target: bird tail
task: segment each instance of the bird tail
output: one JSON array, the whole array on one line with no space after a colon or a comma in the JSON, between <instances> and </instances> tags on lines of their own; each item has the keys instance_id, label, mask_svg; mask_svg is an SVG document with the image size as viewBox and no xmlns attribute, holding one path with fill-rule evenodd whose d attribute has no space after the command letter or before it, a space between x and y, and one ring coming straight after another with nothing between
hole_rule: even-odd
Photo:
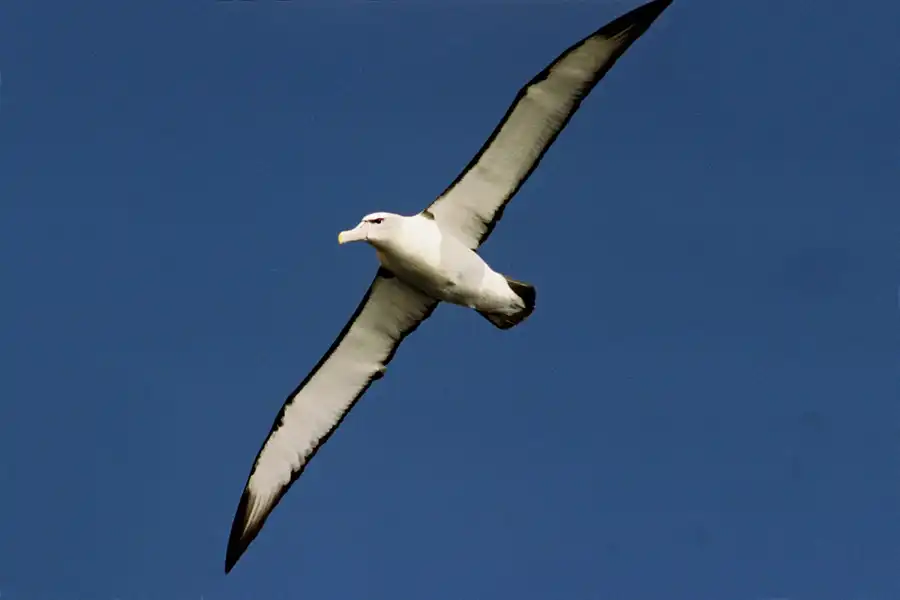
<instances>
[{"instance_id":1,"label":"bird tail","mask_svg":"<svg viewBox=\"0 0 900 600\"><path fill-rule=\"evenodd\" d=\"M492 313L481 311L477 311L478 313L500 329L509 329L522 322L533 312L535 307L536 291L533 285L504 276L508 285L513 292L523 300L524 307L514 314Z\"/></svg>"}]
</instances>

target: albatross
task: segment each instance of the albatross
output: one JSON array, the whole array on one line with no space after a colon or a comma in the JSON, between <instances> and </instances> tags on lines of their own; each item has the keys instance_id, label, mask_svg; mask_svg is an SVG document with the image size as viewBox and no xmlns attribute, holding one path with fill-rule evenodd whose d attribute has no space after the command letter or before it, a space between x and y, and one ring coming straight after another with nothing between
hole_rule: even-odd
<instances>
[{"instance_id":1,"label":"albatross","mask_svg":"<svg viewBox=\"0 0 900 600\"><path fill-rule=\"evenodd\" d=\"M649 28L673 0L653 0L619 17L572 45L524 86L482 148L444 192L426 209L412 217L378 211L365 216L358 225L338 235L339 243L365 242L374 248L380 265L365 295L336 340L304 380L288 396L255 459L238 504L226 550L225 572L229 573L262 528L268 516L367 389L382 376L402 341L430 316L441 301L470 308L500 329L507 330L524 321L535 310L535 287L495 271L475 252L491 233L508 205L588 94L632 44Z\"/></svg>"}]
</instances>

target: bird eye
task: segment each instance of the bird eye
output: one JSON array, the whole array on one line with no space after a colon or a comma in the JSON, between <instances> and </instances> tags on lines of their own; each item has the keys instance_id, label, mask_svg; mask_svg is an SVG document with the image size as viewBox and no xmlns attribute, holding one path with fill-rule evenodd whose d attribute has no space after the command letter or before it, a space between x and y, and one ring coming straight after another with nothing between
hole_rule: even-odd
<instances>
[{"instance_id":1,"label":"bird eye","mask_svg":"<svg viewBox=\"0 0 900 600\"><path fill-rule=\"evenodd\" d=\"M373 224L378 224L382 223L384 219L382 218L374 218L369 221L369 222Z\"/></svg>"}]
</instances>

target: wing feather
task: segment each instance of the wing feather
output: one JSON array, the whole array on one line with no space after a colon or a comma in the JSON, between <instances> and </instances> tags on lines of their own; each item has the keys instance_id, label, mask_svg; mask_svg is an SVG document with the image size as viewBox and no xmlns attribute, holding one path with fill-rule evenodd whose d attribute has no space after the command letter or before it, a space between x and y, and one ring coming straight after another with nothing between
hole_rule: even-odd
<instances>
[{"instance_id":1,"label":"wing feather","mask_svg":"<svg viewBox=\"0 0 900 600\"><path fill-rule=\"evenodd\" d=\"M571 46L520 90L506 114L476 155L447 189L427 210L443 229L447 230L474 249L485 241L502 215L505 207L531 174L584 99L634 41L638 39L673 0L654 0L618 18Z\"/></svg>"},{"instance_id":2,"label":"wing feather","mask_svg":"<svg viewBox=\"0 0 900 600\"><path fill-rule=\"evenodd\" d=\"M381 377L403 339L433 312L438 302L408 286L386 271L380 270L355 312L329 350L306 378L287 398L255 460L240 500L233 523L226 553L226 574L231 569L260 531L269 515L315 454L340 424L349 411L373 382Z\"/></svg>"}]
</instances>

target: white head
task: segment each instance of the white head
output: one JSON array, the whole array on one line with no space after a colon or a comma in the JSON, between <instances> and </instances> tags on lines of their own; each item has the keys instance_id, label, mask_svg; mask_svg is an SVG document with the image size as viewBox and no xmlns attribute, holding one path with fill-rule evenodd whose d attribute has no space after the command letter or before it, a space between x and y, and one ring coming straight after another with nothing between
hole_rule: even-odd
<instances>
[{"instance_id":1,"label":"white head","mask_svg":"<svg viewBox=\"0 0 900 600\"><path fill-rule=\"evenodd\" d=\"M374 245L387 240L402 227L404 217L392 213L382 212L376 212L365 216L357 226L352 229L340 232L338 238L340 244L357 241L365 241Z\"/></svg>"}]
</instances>

